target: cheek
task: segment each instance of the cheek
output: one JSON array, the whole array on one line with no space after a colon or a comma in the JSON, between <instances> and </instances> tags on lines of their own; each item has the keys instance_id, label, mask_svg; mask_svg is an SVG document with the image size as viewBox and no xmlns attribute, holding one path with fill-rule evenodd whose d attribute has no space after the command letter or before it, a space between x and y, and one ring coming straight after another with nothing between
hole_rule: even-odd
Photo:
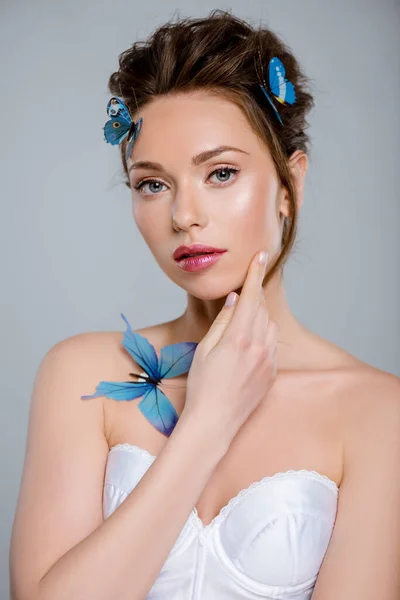
<instances>
[{"instance_id":1,"label":"cheek","mask_svg":"<svg viewBox=\"0 0 400 600\"><path fill-rule=\"evenodd\" d=\"M279 224L276 212L276 186L273 185L267 186L265 182L262 182L254 186L247 186L238 193L228 211L224 215L224 220L227 226L227 230L231 238L235 239L235 243L240 244L253 245L260 246L266 243L274 245L276 235L279 234Z\"/></svg>"},{"instance_id":2,"label":"cheek","mask_svg":"<svg viewBox=\"0 0 400 600\"><path fill-rule=\"evenodd\" d=\"M164 235L162 230L167 222L160 212L160 204L153 203L137 202L134 199L132 206L132 214L138 229L143 238L151 250L159 244Z\"/></svg>"}]
</instances>

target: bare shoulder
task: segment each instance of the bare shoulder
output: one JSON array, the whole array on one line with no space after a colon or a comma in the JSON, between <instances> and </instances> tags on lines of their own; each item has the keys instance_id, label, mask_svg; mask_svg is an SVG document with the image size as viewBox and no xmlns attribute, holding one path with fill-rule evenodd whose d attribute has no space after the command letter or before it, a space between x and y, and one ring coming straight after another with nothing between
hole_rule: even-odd
<instances>
[{"instance_id":1,"label":"bare shoulder","mask_svg":"<svg viewBox=\"0 0 400 600\"><path fill-rule=\"evenodd\" d=\"M101 331L97 332L82 332L64 339L58 342L48 351L47 355L52 356L62 355L65 360L73 361L77 370L81 372L83 377L88 381L98 378L105 379L110 375L114 375L121 363L127 361L127 353L122 344L123 335L123 331ZM128 360L132 361L131 356Z\"/></svg>"},{"instance_id":2,"label":"bare shoulder","mask_svg":"<svg viewBox=\"0 0 400 600\"><path fill-rule=\"evenodd\" d=\"M115 336L104 333L82 333L62 340L52 346L42 358L35 377L30 405L24 464L10 547L10 576L12 595L19 598L32 597L33 588L60 556L64 554L97 528L102 522L102 493L108 445L104 430L104 407L102 398L94 398L88 401L82 401L81 396L93 393L100 377L110 369L107 363L115 361L111 347Z\"/></svg>"},{"instance_id":3,"label":"bare shoulder","mask_svg":"<svg viewBox=\"0 0 400 600\"><path fill-rule=\"evenodd\" d=\"M85 402L81 401L82 396L93 394L100 380L116 381L122 376L126 375L126 363L128 359L128 355L122 345L122 333L114 331L104 331L102 332L83 332L66 338L55 343L44 355L37 371L34 384L32 399L32 405L47 411L49 402L60 410L66 409L76 411L77 415L87 414L91 416L92 422L96 422L99 428L98 434L107 437L107 428L104 397L96 397ZM59 393L55 395L57 399L56 403L43 393L43 389L50 386L59 389L68 390L68 393ZM77 422L83 419L80 415Z\"/></svg>"},{"instance_id":4,"label":"bare shoulder","mask_svg":"<svg viewBox=\"0 0 400 600\"><path fill-rule=\"evenodd\" d=\"M74 335L59 342L48 352L52 354L63 354L66 360L74 361L77 370L81 373L85 388L94 388L100 380L117 380L121 377L126 378L127 373L136 362L123 346L123 331L101 331L99 332L85 332ZM134 329L135 333L139 333L147 338L157 350L165 344L166 334L162 324ZM84 393L91 393L90 391Z\"/></svg>"},{"instance_id":5,"label":"bare shoulder","mask_svg":"<svg viewBox=\"0 0 400 600\"><path fill-rule=\"evenodd\" d=\"M345 400L347 404L350 416L356 417L361 412L366 414L366 418L370 414L376 414L376 412L383 412L400 410L400 377L362 362L358 362L358 364L350 367L345 373Z\"/></svg>"},{"instance_id":6,"label":"bare shoulder","mask_svg":"<svg viewBox=\"0 0 400 600\"><path fill-rule=\"evenodd\" d=\"M52 351L62 353L68 363L67 355L74 363L74 374L80 381L79 389L81 395L92 395L101 381L115 382L129 380L129 373L134 372L139 373L142 369L123 345L123 331L103 331L99 332L84 332L66 339L55 346ZM134 423L141 415L137 408L137 403L130 402L116 403L102 396L87 401L95 403L102 407L103 417L103 434L110 448L122 439L128 439ZM166 324L158 324L137 328L133 328L134 332L143 335L153 345L157 352L165 345L169 343L169 336Z\"/></svg>"},{"instance_id":7,"label":"bare shoulder","mask_svg":"<svg viewBox=\"0 0 400 600\"><path fill-rule=\"evenodd\" d=\"M400 546L396 527L400 517L400 480L398 476L400 467L400 377L365 364L361 363L346 370L344 376L345 383L337 400L342 404L346 418L343 424L343 477L341 481L337 516L332 536L320 570L312 598L328 600L339 598L397 598L400 583L399 574L395 566L399 564Z\"/></svg>"},{"instance_id":8,"label":"bare shoulder","mask_svg":"<svg viewBox=\"0 0 400 600\"><path fill-rule=\"evenodd\" d=\"M370 476L374 478L374 471L381 471L386 468L393 474L394 466L390 459L396 453L394 448L400 441L400 378L393 374L377 368L359 359L342 348L322 338L317 338L317 342L309 353L313 358L313 367L310 378L311 384L310 397L324 398L330 402L320 403L322 416L337 438L342 457L342 471L341 482L350 479L354 482L366 468L370 470ZM307 380L307 370L304 376Z\"/></svg>"},{"instance_id":9,"label":"bare shoulder","mask_svg":"<svg viewBox=\"0 0 400 600\"><path fill-rule=\"evenodd\" d=\"M344 476L361 472L367 463L373 477L374 470L381 472L383 468L390 470L394 468L392 461L396 455L397 467L400 454L395 449L395 445L400 451L400 378L393 374L376 368L364 363L354 367L350 368L345 376L346 381L340 401L344 409L346 417L343 429L344 467Z\"/></svg>"},{"instance_id":10,"label":"bare shoulder","mask_svg":"<svg viewBox=\"0 0 400 600\"><path fill-rule=\"evenodd\" d=\"M368 409L385 410L386 405L394 405L394 411L400 402L399 394L400 386L400 377L371 365L361 360L344 349L323 338L314 335L312 339L317 339L318 343L312 345L313 351L307 354L313 356L315 372L320 373L321 377L334 393L335 398L346 407L350 414L357 414L360 410L369 412Z\"/></svg>"},{"instance_id":11,"label":"bare shoulder","mask_svg":"<svg viewBox=\"0 0 400 600\"><path fill-rule=\"evenodd\" d=\"M78 352L86 356L85 367L94 360L93 355L96 355L96 358L101 358L101 356L109 355L110 350L114 349L116 350L121 346L122 340L122 332L116 331L96 331L94 332L84 332L73 335L58 342L51 348L49 352L58 352L71 353Z\"/></svg>"}]
</instances>

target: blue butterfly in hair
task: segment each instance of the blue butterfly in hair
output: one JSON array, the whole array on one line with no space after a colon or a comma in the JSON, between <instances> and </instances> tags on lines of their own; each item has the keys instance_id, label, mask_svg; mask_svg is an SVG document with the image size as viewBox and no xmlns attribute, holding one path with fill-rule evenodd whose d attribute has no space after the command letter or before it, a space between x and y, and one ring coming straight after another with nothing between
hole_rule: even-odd
<instances>
[{"instance_id":1,"label":"blue butterfly in hair","mask_svg":"<svg viewBox=\"0 0 400 600\"><path fill-rule=\"evenodd\" d=\"M142 125L143 118L139 118L136 123L132 120L127 106L117 97L112 97L107 104L107 112L110 119L103 128L105 141L113 145L120 144L127 136L127 145L125 157L126 161L130 157L134 143L137 138Z\"/></svg>"},{"instance_id":2,"label":"blue butterfly in hair","mask_svg":"<svg viewBox=\"0 0 400 600\"><path fill-rule=\"evenodd\" d=\"M179 417L173 405L167 397L158 387L162 379L175 377L187 372L190 368L196 348L198 344L193 342L185 342L164 346L160 351L160 358L158 358L154 347L144 336L134 332L125 316L121 312L121 316L127 325L127 329L124 333L122 343L124 347L136 362L145 372L139 374L133 373L128 374L138 377L140 381L107 382L101 381L97 386L94 394L80 397L83 399L89 399L101 396L118 400L128 401L143 396L142 400L138 403L138 407L141 412L156 429L167 436L171 434L177 422Z\"/></svg>"},{"instance_id":3,"label":"blue butterfly in hair","mask_svg":"<svg viewBox=\"0 0 400 600\"><path fill-rule=\"evenodd\" d=\"M268 66L269 86L269 90L276 100L283 104L294 104L296 100L296 96L294 86L292 83L285 78L286 70L281 60L274 56L270 61ZM284 124L279 113L266 89L266 84L264 79L264 86L260 84L260 86L269 102L273 108L277 117L282 125Z\"/></svg>"}]
</instances>

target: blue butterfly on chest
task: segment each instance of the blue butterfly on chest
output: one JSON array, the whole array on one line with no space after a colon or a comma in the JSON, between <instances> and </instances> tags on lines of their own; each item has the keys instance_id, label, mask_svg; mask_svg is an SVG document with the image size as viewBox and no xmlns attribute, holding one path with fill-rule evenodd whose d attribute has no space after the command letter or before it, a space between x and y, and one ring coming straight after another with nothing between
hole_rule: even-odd
<instances>
[{"instance_id":1,"label":"blue butterfly on chest","mask_svg":"<svg viewBox=\"0 0 400 600\"><path fill-rule=\"evenodd\" d=\"M132 381L112 382L100 381L96 388L95 393L91 395L81 396L81 399L89 399L102 396L119 401L129 401L143 396L142 400L138 403L138 407L141 412L156 429L167 436L171 434L179 418L175 408L166 395L160 390L159 385L162 379L176 377L189 371L194 356L195 350L198 344L193 342L185 342L164 346L160 351L160 358L158 358L154 347L144 336L134 332L125 316L120 314L127 326L127 330L124 332L122 344L131 356L144 371L143 373L129 373L130 376L136 376L140 381Z\"/></svg>"}]
</instances>

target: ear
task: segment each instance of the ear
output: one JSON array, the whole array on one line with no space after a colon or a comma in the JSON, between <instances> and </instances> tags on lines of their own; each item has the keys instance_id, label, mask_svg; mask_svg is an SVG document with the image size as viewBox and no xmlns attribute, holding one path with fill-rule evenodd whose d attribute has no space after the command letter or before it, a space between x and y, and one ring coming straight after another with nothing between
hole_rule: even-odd
<instances>
[{"instance_id":1,"label":"ear","mask_svg":"<svg viewBox=\"0 0 400 600\"><path fill-rule=\"evenodd\" d=\"M308 158L304 151L300 150L296 150L289 158L289 165L297 193L297 207L299 212L301 209L304 197L304 189L305 177L308 165ZM288 218L291 215L289 197L287 189L284 187L282 190L282 194L279 211Z\"/></svg>"}]
</instances>

